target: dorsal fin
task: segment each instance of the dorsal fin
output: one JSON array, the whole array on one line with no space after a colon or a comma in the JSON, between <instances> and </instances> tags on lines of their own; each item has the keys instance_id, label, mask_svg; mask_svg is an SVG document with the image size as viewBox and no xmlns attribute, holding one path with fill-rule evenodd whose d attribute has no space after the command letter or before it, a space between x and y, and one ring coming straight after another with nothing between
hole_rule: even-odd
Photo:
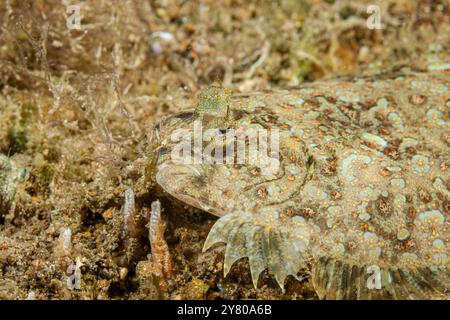
<instances>
[{"instance_id":1,"label":"dorsal fin","mask_svg":"<svg viewBox=\"0 0 450 320\"><path fill-rule=\"evenodd\" d=\"M330 258L322 258L313 266L313 283L316 291L321 299L356 299L360 300L381 299L449 299L450 278L447 270L441 270L433 271L428 268L423 268L412 270L378 268L374 266L359 266L346 264L340 261Z\"/></svg>"}]
</instances>

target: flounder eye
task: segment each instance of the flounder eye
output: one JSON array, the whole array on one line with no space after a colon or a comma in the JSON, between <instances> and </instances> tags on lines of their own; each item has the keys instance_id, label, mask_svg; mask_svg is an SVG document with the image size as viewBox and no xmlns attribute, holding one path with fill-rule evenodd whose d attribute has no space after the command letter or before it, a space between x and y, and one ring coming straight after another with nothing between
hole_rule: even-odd
<instances>
[{"instance_id":1,"label":"flounder eye","mask_svg":"<svg viewBox=\"0 0 450 320\"><path fill-rule=\"evenodd\" d=\"M231 90L224 88L215 86L211 86L200 92L197 98L198 102L195 111L198 117L202 119L204 123L211 127L218 127L223 128L228 120L229 116L229 110L231 98Z\"/></svg>"}]
</instances>

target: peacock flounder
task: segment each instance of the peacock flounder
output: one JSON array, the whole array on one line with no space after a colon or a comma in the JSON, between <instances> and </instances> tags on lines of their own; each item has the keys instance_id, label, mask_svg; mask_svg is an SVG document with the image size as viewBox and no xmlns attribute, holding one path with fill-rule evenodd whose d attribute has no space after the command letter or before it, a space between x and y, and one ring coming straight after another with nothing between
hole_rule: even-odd
<instances>
[{"instance_id":1,"label":"peacock flounder","mask_svg":"<svg viewBox=\"0 0 450 320\"><path fill-rule=\"evenodd\" d=\"M220 217L212 228L204 245L204 251L220 241L226 243L224 270L225 276L235 261L248 256L253 283L256 288L260 273L267 268L283 289L287 275L296 276L301 269L311 270L313 284L320 298L335 299L363 299L448 298L449 278L450 216L449 181L450 151L449 109L450 105L449 69L421 71L406 69L363 78L350 78L304 84L300 88L232 95L215 86L202 93L197 109L171 116L156 126L159 141L156 181L172 196ZM267 140L253 137L249 132L258 134ZM257 140L257 149L250 150ZM231 134L237 139L227 139Z\"/></svg>"}]
</instances>

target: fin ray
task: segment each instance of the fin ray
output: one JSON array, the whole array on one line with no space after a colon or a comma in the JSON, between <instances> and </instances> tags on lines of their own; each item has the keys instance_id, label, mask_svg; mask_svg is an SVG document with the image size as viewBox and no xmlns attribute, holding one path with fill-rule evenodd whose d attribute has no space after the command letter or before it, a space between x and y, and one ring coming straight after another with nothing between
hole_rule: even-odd
<instances>
[{"instance_id":1,"label":"fin ray","mask_svg":"<svg viewBox=\"0 0 450 320\"><path fill-rule=\"evenodd\" d=\"M290 275L295 276L305 264L304 256L309 242L309 228L306 223L293 220L289 221L279 221L274 218L273 214L259 213L257 220L252 214L239 212L221 217L213 226L204 244L203 251L207 250L217 242L226 242L224 269L224 275L226 276L235 262L242 257L248 257L253 285L257 287L258 280L261 272L268 268L283 291L286 277ZM292 219L288 217L284 219Z\"/></svg>"},{"instance_id":2,"label":"fin ray","mask_svg":"<svg viewBox=\"0 0 450 320\"><path fill-rule=\"evenodd\" d=\"M313 284L318 294L321 299L359 299L363 300L368 299L434 299L441 298L449 292L449 274L444 271L434 272L428 269L413 269L409 270L399 269L390 269L382 268L380 271L381 288L369 288L367 280L371 273L366 273L366 266L348 265L338 260L321 258L313 267Z\"/></svg>"}]
</instances>

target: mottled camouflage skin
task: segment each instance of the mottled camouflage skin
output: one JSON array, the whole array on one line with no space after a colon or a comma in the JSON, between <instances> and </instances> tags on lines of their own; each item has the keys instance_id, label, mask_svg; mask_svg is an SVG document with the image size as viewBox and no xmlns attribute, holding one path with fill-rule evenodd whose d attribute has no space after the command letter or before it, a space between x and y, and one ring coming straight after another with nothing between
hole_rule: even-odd
<instances>
[{"instance_id":1,"label":"mottled camouflage skin","mask_svg":"<svg viewBox=\"0 0 450 320\"><path fill-rule=\"evenodd\" d=\"M224 269L225 275L237 259L248 256L255 288L260 274L266 267L275 277L282 288L287 275L296 275L301 268L311 268L314 286L321 298L351 299L390 298L448 298L449 278L450 216L450 182L449 178L450 152L449 108L450 100L448 64L441 63L442 67L431 70L413 71L405 69L371 77L342 79L305 84L299 88L235 95L231 98L228 128L246 128L255 127L280 130L280 171L274 175L262 175L260 167L247 165L207 164L181 165L172 162L170 153L174 145L169 136L178 128L191 128L198 114L189 112L169 117L157 126L160 141L159 156L157 163L157 181L171 196L221 217L213 227L205 244L205 250L217 242L227 242ZM382 289L368 289L366 284L370 273L367 268L374 265L380 268Z\"/></svg>"}]
</instances>

